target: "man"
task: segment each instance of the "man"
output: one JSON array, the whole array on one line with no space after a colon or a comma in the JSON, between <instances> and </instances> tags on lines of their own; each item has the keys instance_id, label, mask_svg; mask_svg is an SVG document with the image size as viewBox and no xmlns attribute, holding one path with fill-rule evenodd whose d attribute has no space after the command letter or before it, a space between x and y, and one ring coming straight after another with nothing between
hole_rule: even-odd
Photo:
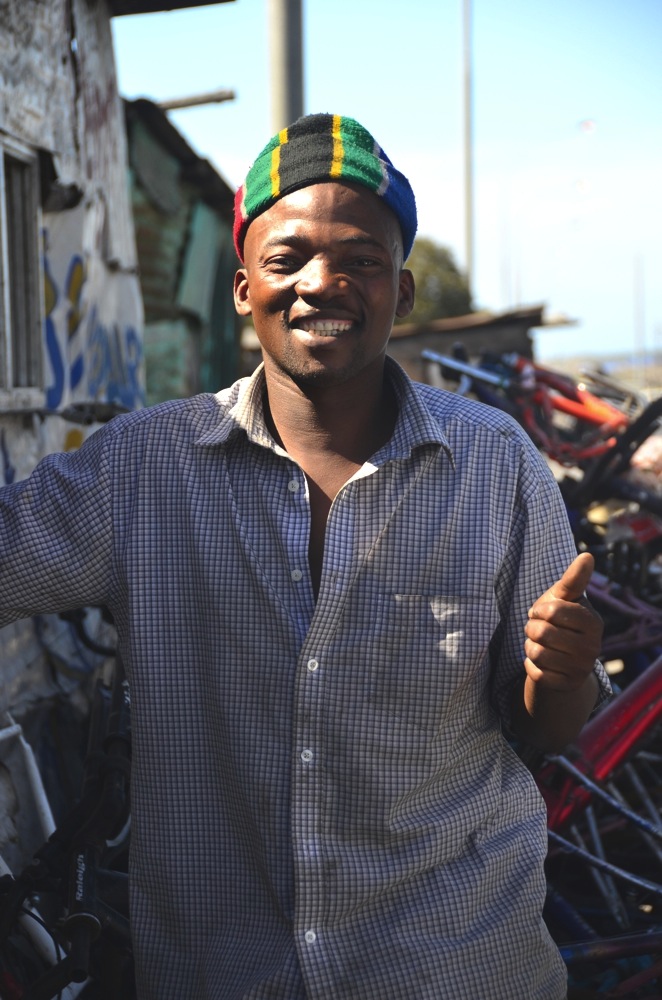
<instances>
[{"instance_id":1,"label":"man","mask_svg":"<svg viewBox=\"0 0 662 1000\"><path fill-rule=\"evenodd\" d=\"M110 605L130 678L134 719L132 866L132 922L140 1000L439 1000L557 1000L565 995L565 968L543 925L545 814L534 783L502 735L502 727L544 748L559 748L577 733L607 682L597 665L601 623L581 601L592 560L575 554L557 489L539 455L512 421L495 412L411 381L385 354L393 317L408 315L414 299L413 276L402 268L417 229L412 190L365 129L351 119L315 114L278 133L257 159L237 197L235 239L242 265L234 281L237 310L254 319L265 366L227 390L130 414L111 422L75 455L48 457L28 481L2 493L3 618L91 602Z\"/></svg>"}]
</instances>

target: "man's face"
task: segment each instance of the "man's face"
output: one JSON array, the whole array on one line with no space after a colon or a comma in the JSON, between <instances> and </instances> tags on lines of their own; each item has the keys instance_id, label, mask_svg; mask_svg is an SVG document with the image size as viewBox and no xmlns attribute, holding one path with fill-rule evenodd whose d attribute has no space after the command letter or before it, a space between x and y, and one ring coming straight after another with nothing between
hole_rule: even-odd
<instances>
[{"instance_id":1,"label":"man's face","mask_svg":"<svg viewBox=\"0 0 662 1000\"><path fill-rule=\"evenodd\" d=\"M402 269L402 241L397 219L378 197L361 186L326 182L312 185L285 196L252 222L247 231L244 248L245 267L235 277L235 305L240 315L251 315L262 347L266 371L287 376L299 386L326 386L345 382L370 370L380 372L394 316L406 316L412 309L414 288L411 273Z\"/></svg>"}]
</instances>

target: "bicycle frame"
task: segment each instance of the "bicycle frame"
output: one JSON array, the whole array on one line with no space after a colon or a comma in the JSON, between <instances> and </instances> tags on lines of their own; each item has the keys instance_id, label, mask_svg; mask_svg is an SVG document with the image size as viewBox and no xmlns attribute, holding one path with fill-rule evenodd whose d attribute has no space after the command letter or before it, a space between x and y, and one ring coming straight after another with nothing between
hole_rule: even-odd
<instances>
[{"instance_id":1,"label":"bicycle frame","mask_svg":"<svg viewBox=\"0 0 662 1000\"><path fill-rule=\"evenodd\" d=\"M570 750L571 761L578 772L583 773L595 783L605 782L653 730L662 715L662 655L616 698L588 722ZM536 779L547 806L549 829L557 831L566 825L576 813L591 801L592 793L573 776L565 771L552 759L539 770Z\"/></svg>"},{"instance_id":2,"label":"bicycle frame","mask_svg":"<svg viewBox=\"0 0 662 1000\"><path fill-rule=\"evenodd\" d=\"M554 935L575 983L587 978L613 984L607 996L640 996L635 990L660 979L662 885L648 877L650 860L662 864L662 819L638 768L645 768L650 757L659 769L660 757L643 749L659 732L658 726L662 711L662 655L591 720L566 754L548 758L535 776L548 808L548 917L554 921ZM624 777L636 794L639 812L634 810L618 785ZM625 885L625 894L619 891L618 884Z\"/></svg>"}]
</instances>

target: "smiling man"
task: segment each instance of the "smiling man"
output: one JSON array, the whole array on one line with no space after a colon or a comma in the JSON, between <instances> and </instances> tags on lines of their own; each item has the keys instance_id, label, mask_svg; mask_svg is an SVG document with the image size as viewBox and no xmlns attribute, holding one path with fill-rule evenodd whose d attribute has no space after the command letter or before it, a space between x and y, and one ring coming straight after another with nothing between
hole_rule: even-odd
<instances>
[{"instance_id":1,"label":"smiling man","mask_svg":"<svg viewBox=\"0 0 662 1000\"><path fill-rule=\"evenodd\" d=\"M414 278L403 266L417 230L412 189L368 132L351 118L314 114L275 136L256 160L237 196L235 238L242 265L235 280L236 308L253 319L265 360L254 375L219 393L169 403L115 419L73 455L48 457L30 479L0 492L1 620L84 603L106 603L114 614L132 691L133 728L131 905L139 1000L558 1000L565 996L565 969L542 921L546 817L536 785L503 736L507 730L544 749L557 749L575 736L608 683L596 658L602 626L583 598L592 559L576 555L559 493L547 467L519 427L503 414L410 380L385 353L394 316L406 316L413 304Z\"/></svg>"}]
</instances>

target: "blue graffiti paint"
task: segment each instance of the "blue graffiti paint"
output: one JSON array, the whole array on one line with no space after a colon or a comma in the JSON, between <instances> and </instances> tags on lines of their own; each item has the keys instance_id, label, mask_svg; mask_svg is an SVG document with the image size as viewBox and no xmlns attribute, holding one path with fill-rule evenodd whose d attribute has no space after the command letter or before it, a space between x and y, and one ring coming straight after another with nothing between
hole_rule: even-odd
<instances>
[{"instance_id":1,"label":"blue graffiti paint","mask_svg":"<svg viewBox=\"0 0 662 1000\"><path fill-rule=\"evenodd\" d=\"M116 324L109 328L98 322L96 308L92 308L90 316L87 351L88 363L88 391L90 398L117 403L126 408L131 409L144 404L145 400L144 392L140 380L140 369L142 361L142 346L136 330L132 327L128 327L123 330Z\"/></svg>"},{"instance_id":2,"label":"blue graffiti paint","mask_svg":"<svg viewBox=\"0 0 662 1000\"><path fill-rule=\"evenodd\" d=\"M65 370L55 327L52 316L59 298L59 290L50 272L47 254L43 255L44 294L45 308L44 333L46 350L51 366L53 381L45 390L47 408L54 410L61 404L65 386Z\"/></svg>"},{"instance_id":3,"label":"blue graffiti paint","mask_svg":"<svg viewBox=\"0 0 662 1000\"><path fill-rule=\"evenodd\" d=\"M141 405L145 405L146 400L145 391L141 379L141 372L143 360L143 345L136 328L128 327L125 332L126 348L127 384L135 400Z\"/></svg>"},{"instance_id":4,"label":"blue graffiti paint","mask_svg":"<svg viewBox=\"0 0 662 1000\"><path fill-rule=\"evenodd\" d=\"M77 254L71 258L65 282L65 294L70 305L67 318L68 350L70 361L70 385L72 390L76 388L82 380L84 373L84 358L82 350L72 359L74 339L83 319L85 308L81 301L87 277L84 258Z\"/></svg>"},{"instance_id":5,"label":"blue graffiti paint","mask_svg":"<svg viewBox=\"0 0 662 1000\"><path fill-rule=\"evenodd\" d=\"M83 377L84 371L84 358L81 353L73 362L70 369L70 378L71 388L74 389L79 385Z\"/></svg>"},{"instance_id":6,"label":"blue graffiti paint","mask_svg":"<svg viewBox=\"0 0 662 1000\"><path fill-rule=\"evenodd\" d=\"M46 349L51 365L54 381L46 390L46 407L51 410L55 410L61 404L64 392L65 380L65 369L62 358L58 338L52 318L48 315L45 320L45 333Z\"/></svg>"}]
</instances>

